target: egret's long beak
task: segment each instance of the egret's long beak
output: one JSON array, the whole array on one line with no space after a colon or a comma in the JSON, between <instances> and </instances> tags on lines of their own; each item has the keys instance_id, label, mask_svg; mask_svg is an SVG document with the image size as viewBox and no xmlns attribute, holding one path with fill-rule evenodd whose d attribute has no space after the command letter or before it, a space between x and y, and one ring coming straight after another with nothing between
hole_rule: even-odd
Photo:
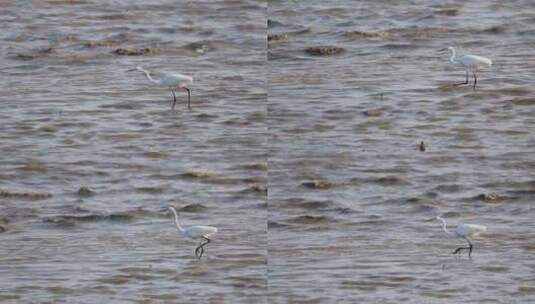
<instances>
[{"instance_id":1,"label":"egret's long beak","mask_svg":"<svg viewBox=\"0 0 535 304\"><path fill-rule=\"evenodd\" d=\"M134 68L132 69L127 70L127 72L135 71L138 70Z\"/></svg>"},{"instance_id":2,"label":"egret's long beak","mask_svg":"<svg viewBox=\"0 0 535 304\"><path fill-rule=\"evenodd\" d=\"M448 51L448 49L446 48L441 48L443 49L440 49L436 52L440 53L443 53Z\"/></svg>"}]
</instances>

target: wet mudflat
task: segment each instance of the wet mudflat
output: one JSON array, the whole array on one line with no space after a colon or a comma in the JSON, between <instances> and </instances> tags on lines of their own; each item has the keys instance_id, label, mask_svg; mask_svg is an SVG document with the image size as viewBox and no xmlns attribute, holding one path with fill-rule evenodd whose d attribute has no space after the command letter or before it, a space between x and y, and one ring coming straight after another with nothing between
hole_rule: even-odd
<instances>
[{"instance_id":1,"label":"wet mudflat","mask_svg":"<svg viewBox=\"0 0 535 304\"><path fill-rule=\"evenodd\" d=\"M535 195L535 138L533 128L535 122L533 76L535 68L531 53L535 23L532 4L524 1L505 3L499 1L400 3L388 1L323 1L312 4L293 1L275 1L269 8L269 76L268 123L270 127L269 153L269 293L273 303L289 302L304 303L400 303L449 303L469 301L479 303L530 303L535 291L534 261L535 227L532 214ZM479 73L477 91L468 86L451 87L450 84L464 81L464 70L448 64L448 55L436 51L452 45L461 53L471 53L493 58L494 67ZM472 259L454 257L451 252L465 242L448 238L435 218L436 214L444 216L449 223L470 222L488 225L488 233L474 240ZM420 141L424 141L425 151L420 151Z\"/></svg>"},{"instance_id":2,"label":"wet mudflat","mask_svg":"<svg viewBox=\"0 0 535 304\"><path fill-rule=\"evenodd\" d=\"M36 302L305 303L368 302L451 303L455 302L530 303L535 294L533 202L535 198L535 123L532 52L535 17L531 1L393 3L388 1L273 1L269 3L254 1L189 2L168 4L122 1L102 5L87 0L1 3L0 84L0 302ZM185 105L187 93L178 91L176 111L171 111L171 92L149 84L143 74L128 71L139 64L152 71L174 71L194 76L191 112ZM448 55L436 52L447 46L493 59L493 67L478 74L478 88L450 85L464 80L464 69L448 65ZM183 224L215 225L219 230L200 262L192 254L197 243L179 237L170 214L160 210L169 204L178 208ZM474 240L473 258L450 254L464 241L447 237L434 216L441 215L451 224L470 222L487 225L488 233Z\"/></svg>"},{"instance_id":3,"label":"wet mudflat","mask_svg":"<svg viewBox=\"0 0 535 304\"><path fill-rule=\"evenodd\" d=\"M5 2L1 4L0 63L0 169L0 302L139 303L158 302L181 303L249 303L253 300L264 299L267 288L266 187L267 169L266 146L266 100L265 61L266 3L261 1L185 2L162 4L140 1L115 1L103 4L91 1L42 1L38 2ZM126 71L139 65L153 71L178 72L194 76L191 112L185 107L186 92L177 92L178 103L175 111L171 111L172 92L149 84L143 74ZM179 237L170 214L159 211L168 204L178 208L184 225L213 225L219 228L201 261L195 259L193 251L198 243Z\"/></svg>"}]
</instances>

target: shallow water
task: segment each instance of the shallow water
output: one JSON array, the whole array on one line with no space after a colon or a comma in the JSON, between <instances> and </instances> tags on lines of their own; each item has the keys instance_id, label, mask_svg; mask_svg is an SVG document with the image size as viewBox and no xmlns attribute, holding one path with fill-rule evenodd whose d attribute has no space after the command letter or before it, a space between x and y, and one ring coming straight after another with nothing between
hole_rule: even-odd
<instances>
[{"instance_id":1,"label":"shallow water","mask_svg":"<svg viewBox=\"0 0 535 304\"><path fill-rule=\"evenodd\" d=\"M266 153L265 9L267 3L260 1L236 1L148 4L144 1L115 1L107 3L88 1L43 1L0 3L1 42L0 160L0 224L6 231L0 234L0 302L66 302L71 303L106 302L220 302L247 303L266 294L266 180L267 176ZM177 92L177 110L171 111L171 91L149 85L143 74L126 71L137 65L156 71L175 71L194 76L191 112L185 105L187 93ZM184 224L215 225L220 230L206 250L202 261L197 261L192 254L197 242L183 239L178 235L170 214L159 212L166 205L184 208L181 216ZM138 56L122 56L112 53L119 48L138 49L150 48L152 53Z\"/></svg>"},{"instance_id":2,"label":"shallow water","mask_svg":"<svg viewBox=\"0 0 535 304\"><path fill-rule=\"evenodd\" d=\"M313 4L295 1L275 1L269 5L269 34L287 37L269 42L269 77L268 122L270 129L269 182L269 293L274 302L332 303L340 301L350 303L456 303L460 302L529 303L533 301L535 286L533 255L535 240L532 205L535 195L534 91L532 78L535 68L531 53L535 21L532 2L466 1L403 1L396 4L389 1L324 1ZM468 52L493 58L493 67L480 73L476 92L470 86L452 88L449 84L464 81L464 70L448 65L448 55L438 53L439 49L452 45L461 53ZM472 222L487 225L490 232L474 240L473 259L452 257L451 252L464 241L446 238L434 216L443 214L449 223ZM323 45L342 47L346 52L331 56L311 56L304 51L308 48ZM422 140L428 148L424 153L417 149Z\"/></svg>"},{"instance_id":3,"label":"shallow water","mask_svg":"<svg viewBox=\"0 0 535 304\"><path fill-rule=\"evenodd\" d=\"M66 1L0 3L0 122L0 303L40 302L299 303L455 303L459 302L530 303L535 295L533 205L535 194L533 52L535 17L532 1L471 1L403 1L279 1L228 0L171 3ZM128 71L139 64L152 71L175 71L194 76L191 111L185 106L186 92L177 92L177 110L171 112L171 92L149 84L142 74ZM197 243L178 236L170 214L159 211L168 204L177 207L185 224L215 225L220 229L200 262L192 254ZM494 66L478 73L478 88L450 86L465 79L463 69L448 64L448 55L437 50L452 45L461 53L472 53L493 58ZM475 239L472 258L454 256L450 253L464 242L446 237L434 216L441 215L450 223L470 222L488 225L489 232ZM314 56L306 49L319 46L336 46L343 50L331 56ZM425 153L417 150L421 140L427 145Z\"/></svg>"}]
</instances>

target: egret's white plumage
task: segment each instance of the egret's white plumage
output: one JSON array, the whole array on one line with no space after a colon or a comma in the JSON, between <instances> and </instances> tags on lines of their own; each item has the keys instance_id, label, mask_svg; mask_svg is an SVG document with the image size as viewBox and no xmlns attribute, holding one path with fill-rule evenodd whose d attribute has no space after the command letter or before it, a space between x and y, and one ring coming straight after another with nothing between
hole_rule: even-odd
<instances>
[{"instance_id":1,"label":"egret's white plumage","mask_svg":"<svg viewBox=\"0 0 535 304\"><path fill-rule=\"evenodd\" d=\"M168 209L173 213L174 217L175 224L179 232L184 236L191 239L201 240L201 244L197 247L195 251L195 255L200 259L204 252L204 248L203 248L206 244L210 243L210 236L218 232L218 228L211 226L183 226L179 224L178 218L178 214L173 206ZM203 238L207 242L202 243ZM197 253L200 252L200 254Z\"/></svg>"},{"instance_id":2,"label":"egret's white plumage","mask_svg":"<svg viewBox=\"0 0 535 304\"><path fill-rule=\"evenodd\" d=\"M451 52L451 56L449 60L451 64L458 64L464 66L466 69L466 81L463 83L459 83L456 85L468 84L468 73L472 71L474 78L474 83L473 88L475 89L477 82L477 78L476 73L479 69L492 66L492 60L488 58L482 56L472 55L469 54L456 57L456 53L455 48L451 47L446 48Z\"/></svg>"},{"instance_id":3,"label":"egret's white plumage","mask_svg":"<svg viewBox=\"0 0 535 304\"><path fill-rule=\"evenodd\" d=\"M447 229L447 225L445 220L442 217L438 216L435 218L442 222L442 228L448 235L456 237L465 239L468 243L470 247L463 247L457 248L454 252L454 254L459 253L463 249L469 249L469 257L471 254L473 246L470 239L471 238L476 236L487 231L487 227L483 225L473 224L468 224L460 223L451 231Z\"/></svg>"},{"instance_id":4,"label":"egret's white plumage","mask_svg":"<svg viewBox=\"0 0 535 304\"><path fill-rule=\"evenodd\" d=\"M151 76L150 72L146 70L140 66L136 66L136 70L143 72L146 76L149 81L158 85L169 88L173 92L174 101L172 107L174 109L176 102L175 89L185 89L188 93L188 108L190 108L190 91L189 87L193 82L193 77L177 73L168 73L162 72L159 79L155 79Z\"/></svg>"}]
</instances>

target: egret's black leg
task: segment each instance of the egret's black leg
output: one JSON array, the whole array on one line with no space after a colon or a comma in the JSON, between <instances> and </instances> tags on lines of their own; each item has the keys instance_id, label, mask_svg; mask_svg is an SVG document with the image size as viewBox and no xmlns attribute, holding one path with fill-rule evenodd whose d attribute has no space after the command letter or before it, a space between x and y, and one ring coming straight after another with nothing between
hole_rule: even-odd
<instances>
[{"instance_id":1,"label":"egret's black leg","mask_svg":"<svg viewBox=\"0 0 535 304\"><path fill-rule=\"evenodd\" d=\"M466 247L460 247L456 249L453 253L454 254L460 253L461 251L461 250L465 249L469 249Z\"/></svg>"},{"instance_id":2,"label":"egret's black leg","mask_svg":"<svg viewBox=\"0 0 535 304\"><path fill-rule=\"evenodd\" d=\"M466 239L469 245L469 256L470 258L473 247L472 243L467 239Z\"/></svg>"},{"instance_id":3,"label":"egret's black leg","mask_svg":"<svg viewBox=\"0 0 535 304\"><path fill-rule=\"evenodd\" d=\"M201 258L204 252L204 250L202 246L199 246L199 255L197 257L198 259L202 259Z\"/></svg>"},{"instance_id":4,"label":"egret's black leg","mask_svg":"<svg viewBox=\"0 0 535 304\"><path fill-rule=\"evenodd\" d=\"M200 259L199 254L200 249L202 248L200 243L198 247L196 247L195 252L195 256Z\"/></svg>"},{"instance_id":5,"label":"egret's black leg","mask_svg":"<svg viewBox=\"0 0 535 304\"><path fill-rule=\"evenodd\" d=\"M466 71L466 78L465 82L458 83L454 84L455 86L460 85L465 85L469 83L468 75L468 71Z\"/></svg>"},{"instance_id":6,"label":"egret's black leg","mask_svg":"<svg viewBox=\"0 0 535 304\"><path fill-rule=\"evenodd\" d=\"M460 253L461 251L462 250L467 249L467 250L471 248L469 247L460 247L456 249L453 253L454 254Z\"/></svg>"},{"instance_id":7,"label":"egret's black leg","mask_svg":"<svg viewBox=\"0 0 535 304\"><path fill-rule=\"evenodd\" d=\"M474 79L474 83L473 88L475 90L477 82L477 78L475 72L473 72Z\"/></svg>"},{"instance_id":8,"label":"egret's black leg","mask_svg":"<svg viewBox=\"0 0 535 304\"><path fill-rule=\"evenodd\" d=\"M188 109L191 109L190 101L191 93L189 88L184 88L188 93Z\"/></svg>"},{"instance_id":9,"label":"egret's black leg","mask_svg":"<svg viewBox=\"0 0 535 304\"><path fill-rule=\"evenodd\" d=\"M208 241L204 243L200 242L198 247L195 249L195 253L196 257L200 259L201 258L203 253L204 253L204 249L203 246L207 244L208 242L209 244L209 240L205 238L204 239L208 240Z\"/></svg>"},{"instance_id":10,"label":"egret's black leg","mask_svg":"<svg viewBox=\"0 0 535 304\"><path fill-rule=\"evenodd\" d=\"M172 110L174 110L176 102L176 97L175 93L173 89L171 89L173 96L174 100L172 106Z\"/></svg>"},{"instance_id":11,"label":"egret's black leg","mask_svg":"<svg viewBox=\"0 0 535 304\"><path fill-rule=\"evenodd\" d=\"M199 259L201 258L203 253L204 253L204 249L203 247L209 243L210 243L210 239L209 239L205 237L203 238L207 241L206 242L201 244L199 247L201 251L201 253L199 257Z\"/></svg>"},{"instance_id":12,"label":"egret's black leg","mask_svg":"<svg viewBox=\"0 0 535 304\"><path fill-rule=\"evenodd\" d=\"M470 246L466 247L460 247L456 249L453 253L454 254L461 253L462 250L469 250L469 256L471 256L471 251L472 253L473 246L469 239L467 238L464 239L468 242L468 245Z\"/></svg>"}]
</instances>

